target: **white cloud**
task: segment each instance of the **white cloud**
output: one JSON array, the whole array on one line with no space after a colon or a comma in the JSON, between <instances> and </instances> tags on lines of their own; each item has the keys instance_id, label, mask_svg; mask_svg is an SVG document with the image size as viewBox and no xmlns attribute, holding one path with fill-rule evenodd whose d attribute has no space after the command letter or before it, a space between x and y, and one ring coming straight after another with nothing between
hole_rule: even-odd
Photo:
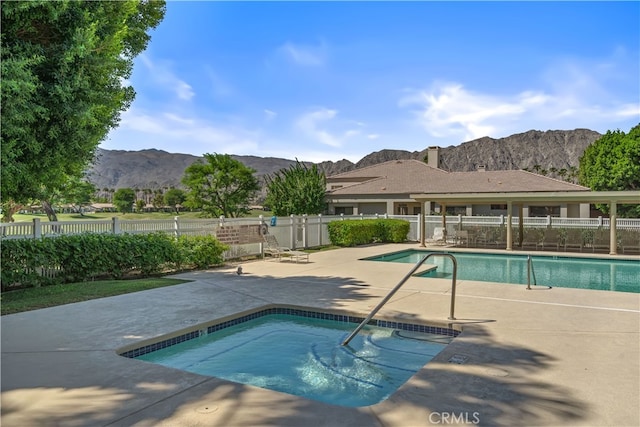
<instances>
[{"instance_id":1,"label":"white cloud","mask_svg":"<svg viewBox=\"0 0 640 427\"><path fill-rule=\"evenodd\" d=\"M295 44L291 42L287 42L277 49L284 54L287 58L295 63L295 64L303 66L320 66L324 64L326 60L326 47L323 43L317 46L303 45Z\"/></svg>"},{"instance_id":2,"label":"white cloud","mask_svg":"<svg viewBox=\"0 0 640 427\"><path fill-rule=\"evenodd\" d=\"M501 137L532 129L571 129L583 127L601 131L617 127L619 122L635 117L640 118L640 107L637 103L619 102L619 98L628 94L616 95L615 76L617 72L609 63L601 67L596 64L587 65L566 61L552 66L543 74L540 88L498 95L469 89L457 82L437 82L430 89L407 90L399 102L400 107L410 109L419 125L434 137L452 140L456 137L455 144L485 136Z\"/></svg>"},{"instance_id":3,"label":"white cloud","mask_svg":"<svg viewBox=\"0 0 640 427\"><path fill-rule=\"evenodd\" d=\"M200 154L216 152L221 153L249 153L256 150L257 146L255 135L251 132L240 128L230 128L205 121L197 117L185 117L172 112L152 113L132 108L123 114L120 126L110 136L110 141L104 144L104 148L114 145L125 146L131 149L143 149L151 146L173 152L187 152L195 154ZM181 145L188 145L188 149L180 149Z\"/></svg>"},{"instance_id":4,"label":"white cloud","mask_svg":"<svg viewBox=\"0 0 640 427\"><path fill-rule=\"evenodd\" d=\"M320 125L333 119L336 115L338 111L326 109L321 109L306 114L299 118L296 124L299 129L307 136L326 145L334 147L340 147L341 143L337 138L332 135L326 130L320 128Z\"/></svg>"},{"instance_id":5,"label":"white cloud","mask_svg":"<svg viewBox=\"0 0 640 427\"><path fill-rule=\"evenodd\" d=\"M274 119L277 115L277 113L273 111L268 109L264 109L263 112L264 112L265 120L270 121Z\"/></svg>"},{"instance_id":6,"label":"white cloud","mask_svg":"<svg viewBox=\"0 0 640 427\"><path fill-rule=\"evenodd\" d=\"M319 142L325 145L337 148L342 147L347 140L361 134L361 129L348 128L346 124L353 123L353 121L341 122L336 120L338 112L335 110L321 108L305 114L298 119L296 123L296 127L303 132L304 136L313 141Z\"/></svg>"},{"instance_id":7,"label":"white cloud","mask_svg":"<svg viewBox=\"0 0 640 427\"><path fill-rule=\"evenodd\" d=\"M193 88L187 83L179 78L171 71L169 66L165 64L160 64L152 61L148 55L142 54L139 57L142 62L150 73L153 81L165 89L174 93L180 100L190 100L195 94Z\"/></svg>"}]
</instances>

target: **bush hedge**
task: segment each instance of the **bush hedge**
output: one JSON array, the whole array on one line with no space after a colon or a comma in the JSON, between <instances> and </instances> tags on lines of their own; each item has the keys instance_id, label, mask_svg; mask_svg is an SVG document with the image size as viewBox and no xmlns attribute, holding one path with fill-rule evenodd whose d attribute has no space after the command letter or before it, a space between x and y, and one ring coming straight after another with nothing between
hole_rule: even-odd
<instances>
[{"instance_id":1,"label":"bush hedge","mask_svg":"<svg viewBox=\"0 0 640 427\"><path fill-rule=\"evenodd\" d=\"M84 281L97 277L120 279L125 274L135 273L142 277L168 270L174 270L192 267L201 268L223 264L223 252L229 248L211 236L181 236L177 239L165 233L159 232L147 234L124 234L120 235L88 233L31 239L1 240L0 245L2 256L0 260L2 290L18 287L31 287Z\"/></svg>"},{"instance_id":2,"label":"bush hedge","mask_svg":"<svg viewBox=\"0 0 640 427\"><path fill-rule=\"evenodd\" d=\"M363 220L355 220L333 221L328 224L329 237L332 244L339 246L353 246L374 243L400 243L405 241L410 228L409 222L398 219L367 219Z\"/></svg>"}]
</instances>

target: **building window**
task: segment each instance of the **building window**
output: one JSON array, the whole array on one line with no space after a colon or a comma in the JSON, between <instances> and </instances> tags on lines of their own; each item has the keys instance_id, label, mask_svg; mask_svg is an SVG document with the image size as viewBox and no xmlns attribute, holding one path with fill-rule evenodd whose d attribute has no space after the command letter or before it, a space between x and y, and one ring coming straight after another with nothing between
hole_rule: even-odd
<instances>
[{"instance_id":1,"label":"building window","mask_svg":"<svg viewBox=\"0 0 640 427\"><path fill-rule=\"evenodd\" d=\"M446 209L446 214L449 215L466 215L466 206L447 206Z\"/></svg>"},{"instance_id":2,"label":"building window","mask_svg":"<svg viewBox=\"0 0 640 427\"><path fill-rule=\"evenodd\" d=\"M413 209L413 215L419 215L421 212L421 207L419 206L414 206Z\"/></svg>"},{"instance_id":3,"label":"building window","mask_svg":"<svg viewBox=\"0 0 640 427\"><path fill-rule=\"evenodd\" d=\"M529 217L544 217L549 216L556 217L560 217L560 206L529 206Z\"/></svg>"},{"instance_id":4,"label":"building window","mask_svg":"<svg viewBox=\"0 0 640 427\"><path fill-rule=\"evenodd\" d=\"M351 206L347 206L349 207L335 207L335 214L338 215L353 215L354 208Z\"/></svg>"},{"instance_id":5,"label":"building window","mask_svg":"<svg viewBox=\"0 0 640 427\"><path fill-rule=\"evenodd\" d=\"M493 210L507 210L507 204L491 204L490 209Z\"/></svg>"},{"instance_id":6,"label":"building window","mask_svg":"<svg viewBox=\"0 0 640 427\"><path fill-rule=\"evenodd\" d=\"M400 215L408 215L408 206L405 204L400 204L399 206L398 204L397 214Z\"/></svg>"}]
</instances>

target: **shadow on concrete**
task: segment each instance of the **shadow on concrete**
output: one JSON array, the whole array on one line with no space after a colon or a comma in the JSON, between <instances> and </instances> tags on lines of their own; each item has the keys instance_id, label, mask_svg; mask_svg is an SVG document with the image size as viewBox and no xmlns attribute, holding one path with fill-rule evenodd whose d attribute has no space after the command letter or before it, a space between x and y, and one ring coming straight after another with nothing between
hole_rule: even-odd
<instances>
[{"instance_id":1,"label":"shadow on concrete","mask_svg":"<svg viewBox=\"0 0 640 427\"><path fill-rule=\"evenodd\" d=\"M530 348L514 346L497 342L482 323L491 319L459 319L467 323L464 332L423 369L388 399L377 405L359 408L340 407L218 379L206 377L118 356L111 350L100 350L100 325L88 323L91 316L88 312L87 319L69 318L69 322L95 327L96 341L83 343L86 349L70 351L52 351L48 354L11 352L10 343L3 342L2 426L72 425L77 426L256 426L370 426L443 425L442 418L433 417L432 413L466 414L470 421L479 420L479 425L559 425L579 422L587 408L570 391L536 378L536 373L553 367L553 357ZM306 305L311 300L316 308L342 308L348 302L370 300L377 303L379 297L366 288L367 284L352 277L291 276L286 278L232 274L201 275L204 285L193 289L192 301L210 302L221 289L235 293L240 301ZM465 366L447 362L453 355L466 356ZM217 315L216 307L211 307L212 321ZM402 319L418 318L403 312ZM166 325L168 331L181 328ZM270 286L275 279L278 287ZM113 316L123 316L115 311Z\"/></svg>"}]
</instances>

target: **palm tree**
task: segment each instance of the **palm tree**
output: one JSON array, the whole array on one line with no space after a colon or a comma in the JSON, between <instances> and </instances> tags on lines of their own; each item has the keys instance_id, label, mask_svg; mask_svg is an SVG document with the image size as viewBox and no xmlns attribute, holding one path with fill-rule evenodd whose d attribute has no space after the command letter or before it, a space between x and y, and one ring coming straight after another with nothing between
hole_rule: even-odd
<instances>
[{"instance_id":1,"label":"palm tree","mask_svg":"<svg viewBox=\"0 0 640 427\"><path fill-rule=\"evenodd\" d=\"M561 168L558 172L558 174L563 180L567 179L565 178L568 172L569 171L565 168Z\"/></svg>"}]
</instances>

